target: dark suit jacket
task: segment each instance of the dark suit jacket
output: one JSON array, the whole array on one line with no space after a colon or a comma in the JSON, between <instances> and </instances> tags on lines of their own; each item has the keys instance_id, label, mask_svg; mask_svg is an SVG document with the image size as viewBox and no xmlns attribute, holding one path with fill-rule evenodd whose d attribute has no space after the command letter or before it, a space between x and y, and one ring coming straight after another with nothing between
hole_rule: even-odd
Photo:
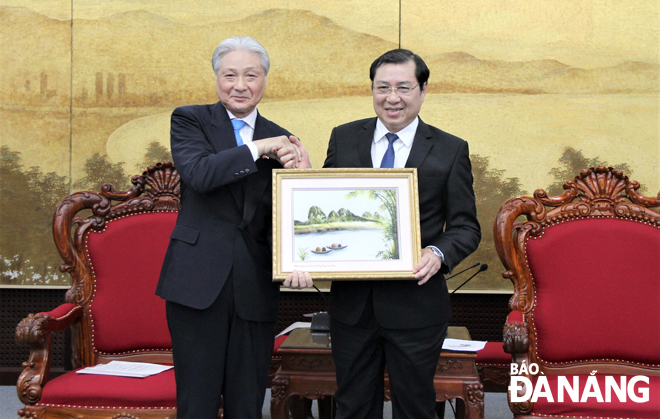
<instances>
[{"instance_id":1,"label":"dark suit jacket","mask_svg":"<svg viewBox=\"0 0 660 419\"><path fill-rule=\"evenodd\" d=\"M237 147L232 125L224 107L219 102L213 105L200 105L177 108L172 114L171 145L174 163L181 178L181 208L164 261L156 293L164 299L197 309L208 308L219 294L229 274L233 269L236 310L241 318L254 321L276 321L280 288L272 282L271 240L272 236L272 169L283 167L274 159L258 159L255 163L248 147ZM290 135L287 131L259 115L256 120L254 135L255 140L281 135Z\"/></svg>"},{"instance_id":2,"label":"dark suit jacket","mask_svg":"<svg viewBox=\"0 0 660 419\"><path fill-rule=\"evenodd\" d=\"M448 322L451 316L448 292L443 274L450 271L477 248L480 240L480 227L477 219L468 146L466 141L426 124L420 119L406 167L416 167L418 171L421 237L422 247L434 245L444 253L445 261L440 271L424 285L419 286L415 280L393 281L336 281L332 284L329 311L334 318L351 326L358 321L370 294L373 294L374 313L381 326L394 329L403 329L430 326ZM324 167L372 167L371 148L377 117L353 122L334 128L332 132Z\"/></svg>"}]
</instances>

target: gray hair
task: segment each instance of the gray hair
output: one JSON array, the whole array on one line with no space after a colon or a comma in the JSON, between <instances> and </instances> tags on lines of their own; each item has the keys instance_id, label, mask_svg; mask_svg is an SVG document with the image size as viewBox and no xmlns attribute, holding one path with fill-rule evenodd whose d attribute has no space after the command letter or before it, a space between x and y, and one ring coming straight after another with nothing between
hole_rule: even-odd
<instances>
[{"instance_id":1,"label":"gray hair","mask_svg":"<svg viewBox=\"0 0 660 419\"><path fill-rule=\"evenodd\" d=\"M267 75L270 67L270 60L267 52L262 45L251 37L231 37L221 42L215 50L213 54L212 61L213 70L216 75L221 65L222 58L227 54L234 51L246 51L256 54L260 59L265 75Z\"/></svg>"}]
</instances>

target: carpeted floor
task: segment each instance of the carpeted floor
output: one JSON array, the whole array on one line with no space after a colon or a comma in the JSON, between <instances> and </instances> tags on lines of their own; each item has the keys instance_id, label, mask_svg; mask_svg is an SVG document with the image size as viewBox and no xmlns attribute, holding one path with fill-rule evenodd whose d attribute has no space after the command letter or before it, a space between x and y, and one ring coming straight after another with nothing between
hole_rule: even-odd
<instances>
[{"instance_id":1,"label":"carpeted floor","mask_svg":"<svg viewBox=\"0 0 660 419\"><path fill-rule=\"evenodd\" d=\"M485 402L485 419L511 419L513 416L508 407L506 393L486 393ZM18 419L17 411L23 406L17 396L16 387L12 386L0 386L0 419ZM269 390L266 395L266 400L263 411L263 419L270 419L269 403L270 395ZM385 419L391 419L391 410L390 403L385 403ZM446 407L445 419L453 419L454 415L448 404ZM314 414L317 418L316 404L314 404Z\"/></svg>"}]
</instances>

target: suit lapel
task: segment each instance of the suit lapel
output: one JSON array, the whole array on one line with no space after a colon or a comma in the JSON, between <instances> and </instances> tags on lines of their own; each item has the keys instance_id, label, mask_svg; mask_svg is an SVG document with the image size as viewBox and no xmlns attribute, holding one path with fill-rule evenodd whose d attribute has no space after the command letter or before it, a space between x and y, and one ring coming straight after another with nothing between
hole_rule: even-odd
<instances>
[{"instance_id":1,"label":"suit lapel","mask_svg":"<svg viewBox=\"0 0 660 419\"><path fill-rule=\"evenodd\" d=\"M213 146L216 152L219 152L236 146L236 141L234 136L233 127L226 110L220 102L218 102L212 106L211 126L212 126L210 138Z\"/></svg>"},{"instance_id":2,"label":"suit lapel","mask_svg":"<svg viewBox=\"0 0 660 419\"><path fill-rule=\"evenodd\" d=\"M218 152L235 147L237 146L232 123L226 110L219 101L212 108L211 129L210 138L215 151ZM240 180L230 184L229 187L235 202L240 211L244 211L245 195L245 180Z\"/></svg>"},{"instance_id":3,"label":"suit lapel","mask_svg":"<svg viewBox=\"0 0 660 419\"><path fill-rule=\"evenodd\" d=\"M265 159L259 158L256 162L258 173L246 177L245 182L245 198L243 202L243 219L239 227L245 227L253 218L261 198L265 192L271 178L270 170L275 163L269 159ZM264 126L263 118L259 113L256 120L253 140L261 139L270 137L273 134L268 133ZM269 172L266 174L262 173L265 171Z\"/></svg>"},{"instance_id":4,"label":"suit lapel","mask_svg":"<svg viewBox=\"0 0 660 419\"><path fill-rule=\"evenodd\" d=\"M376 125L376 117L368 121L357 134L358 136L358 151L360 162L360 167L365 167L374 168L371 156L371 151L373 139L374 134Z\"/></svg>"},{"instance_id":5,"label":"suit lapel","mask_svg":"<svg viewBox=\"0 0 660 419\"><path fill-rule=\"evenodd\" d=\"M406 168L416 168L420 167L433 145L431 139L432 135L427 125L420 118L418 127L416 132L410 153L405 165Z\"/></svg>"}]
</instances>

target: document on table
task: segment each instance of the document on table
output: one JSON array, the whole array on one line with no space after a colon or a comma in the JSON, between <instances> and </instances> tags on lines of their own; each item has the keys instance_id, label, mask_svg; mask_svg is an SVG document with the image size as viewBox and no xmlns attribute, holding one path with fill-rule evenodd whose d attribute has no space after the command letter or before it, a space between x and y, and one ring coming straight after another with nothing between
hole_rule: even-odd
<instances>
[{"instance_id":1,"label":"document on table","mask_svg":"<svg viewBox=\"0 0 660 419\"><path fill-rule=\"evenodd\" d=\"M160 373L172 368L174 366L149 363L138 362L112 361L106 364L100 364L82 369L77 371L77 373L84 374L90 374L105 375L129 377L142 378Z\"/></svg>"},{"instance_id":2,"label":"document on table","mask_svg":"<svg viewBox=\"0 0 660 419\"><path fill-rule=\"evenodd\" d=\"M276 338L288 333L295 329L300 328L310 328L311 322L295 322L286 328L276 336Z\"/></svg>"},{"instance_id":3,"label":"document on table","mask_svg":"<svg viewBox=\"0 0 660 419\"><path fill-rule=\"evenodd\" d=\"M478 341L468 340L454 339L446 338L443 343L442 350L458 351L471 352L475 352L480 350L484 348L487 342L485 341Z\"/></svg>"}]
</instances>

